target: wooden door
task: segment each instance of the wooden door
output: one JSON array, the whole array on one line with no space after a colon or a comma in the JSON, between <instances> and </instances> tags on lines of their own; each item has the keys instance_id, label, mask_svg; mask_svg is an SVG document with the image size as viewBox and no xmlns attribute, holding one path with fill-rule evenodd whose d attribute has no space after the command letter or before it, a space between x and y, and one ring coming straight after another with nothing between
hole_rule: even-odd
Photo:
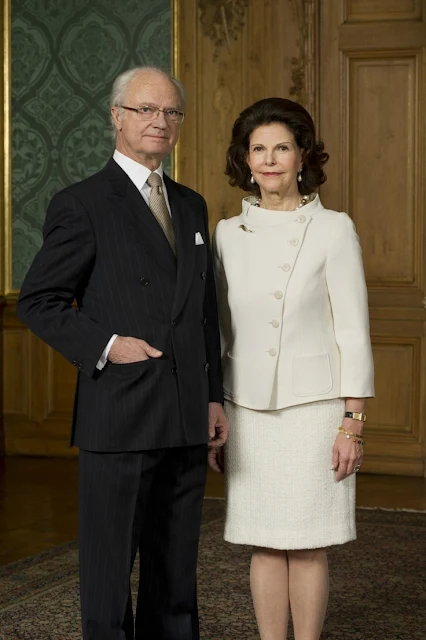
<instances>
[{"instance_id":1,"label":"wooden door","mask_svg":"<svg viewBox=\"0 0 426 640\"><path fill-rule=\"evenodd\" d=\"M319 69L319 113L320 131L331 157L327 170L328 180L321 193L324 203L331 208L347 211L354 219L361 241L368 285L376 374L376 398L368 403L367 454L363 470L372 472L425 475L425 400L426 396L425 283L425 227L424 223L426 196L425 164L426 102L426 2L418 0L320 0Z\"/></svg>"}]
</instances>

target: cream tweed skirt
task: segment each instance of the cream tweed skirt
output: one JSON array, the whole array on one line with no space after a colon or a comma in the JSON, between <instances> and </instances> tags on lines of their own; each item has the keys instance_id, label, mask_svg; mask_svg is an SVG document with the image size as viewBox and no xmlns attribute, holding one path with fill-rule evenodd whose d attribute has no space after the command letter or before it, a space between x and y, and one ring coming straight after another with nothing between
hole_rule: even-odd
<instances>
[{"instance_id":1,"label":"cream tweed skirt","mask_svg":"<svg viewBox=\"0 0 426 640\"><path fill-rule=\"evenodd\" d=\"M333 445L344 414L344 400L338 399L317 402L271 411L252 410L227 401L225 407L230 426L229 436L225 451L226 507L225 541L284 550L319 548L347 542L356 538L355 513L355 474L340 482L335 482L335 473L331 470Z\"/></svg>"}]
</instances>

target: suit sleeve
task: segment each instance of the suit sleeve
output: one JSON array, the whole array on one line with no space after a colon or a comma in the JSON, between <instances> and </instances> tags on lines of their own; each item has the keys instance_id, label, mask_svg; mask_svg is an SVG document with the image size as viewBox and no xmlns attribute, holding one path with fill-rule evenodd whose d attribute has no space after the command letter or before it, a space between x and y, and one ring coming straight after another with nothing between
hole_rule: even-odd
<instances>
[{"instance_id":1,"label":"suit sleeve","mask_svg":"<svg viewBox=\"0 0 426 640\"><path fill-rule=\"evenodd\" d=\"M333 317L335 334L341 357L341 397L374 397L374 369L370 337L367 292L360 243L352 220L344 213L337 213L335 223L335 231L327 261L326 276Z\"/></svg>"},{"instance_id":2,"label":"suit sleeve","mask_svg":"<svg viewBox=\"0 0 426 640\"><path fill-rule=\"evenodd\" d=\"M207 207L203 200L204 221L207 255L207 265L206 288L204 303L204 316L206 320L205 329L205 340L207 359L209 363L209 398L210 402L218 402L224 404L221 360L221 353L216 291L213 269L208 220Z\"/></svg>"},{"instance_id":3,"label":"suit sleeve","mask_svg":"<svg viewBox=\"0 0 426 640\"><path fill-rule=\"evenodd\" d=\"M55 195L49 206L43 231L44 241L29 270L22 286L17 305L18 316L33 332L53 348L58 351L81 371L91 377L95 372L97 363L112 334L107 331L94 320L73 306L73 301L83 292L91 273L96 253L94 232L88 214L78 199L66 191Z\"/></svg>"}]
</instances>

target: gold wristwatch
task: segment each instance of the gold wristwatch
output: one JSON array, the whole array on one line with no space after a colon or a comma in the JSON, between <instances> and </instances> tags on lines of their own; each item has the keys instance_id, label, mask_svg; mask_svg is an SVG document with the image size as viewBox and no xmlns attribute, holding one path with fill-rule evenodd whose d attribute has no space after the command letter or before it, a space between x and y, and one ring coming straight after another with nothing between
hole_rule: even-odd
<instances>
[{"instance_id":1,"label":"gold wristwatch","mask_svg":"<svg viewBox=\"0 0 426 640\"><path fill-rule=\"evenodd\" d=\"M363 422L365 422L367 417L366 414L365 414L361 412L354 412L348 411L346 412L345 413L345 417L350 418Z\"/></svg>"}]
</instances>

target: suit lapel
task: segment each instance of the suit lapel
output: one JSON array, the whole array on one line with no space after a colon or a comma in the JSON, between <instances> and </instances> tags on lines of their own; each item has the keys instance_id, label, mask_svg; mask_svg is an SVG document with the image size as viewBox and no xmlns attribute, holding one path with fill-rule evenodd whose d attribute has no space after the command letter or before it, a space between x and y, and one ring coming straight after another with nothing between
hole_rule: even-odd
<instances>
[{"instance_id":1,"label":"suit lapel","mask_svg":"<svg viewBox=\"0 0 426 640\"><path fill-rule=\"evenodd\" d=\"M172 217L176 240L177 262L177 283L173 309L173 317L176 317L180 312L186 300L193 277L196 251L195 243L196 221L195 216L188 203L188 199L182 198L179 192L177 184L165 175L164 179L166 186L172 213Z\"/></svg>"},{"instance_id":2,"label":"suit lapel","mask_svg":"<svg viewBox=\"0 0 426 640\"><path fill-rule=\"evenodd\" d=\"M120 208L123 214L124 222L128 224L136 241L141 243L146 250L163 270L175 280L176 276L176 259L163 231L140 193L127 175L112 158L105 168L115 197L121 198Z\"/></svg>"}]
</instances>

